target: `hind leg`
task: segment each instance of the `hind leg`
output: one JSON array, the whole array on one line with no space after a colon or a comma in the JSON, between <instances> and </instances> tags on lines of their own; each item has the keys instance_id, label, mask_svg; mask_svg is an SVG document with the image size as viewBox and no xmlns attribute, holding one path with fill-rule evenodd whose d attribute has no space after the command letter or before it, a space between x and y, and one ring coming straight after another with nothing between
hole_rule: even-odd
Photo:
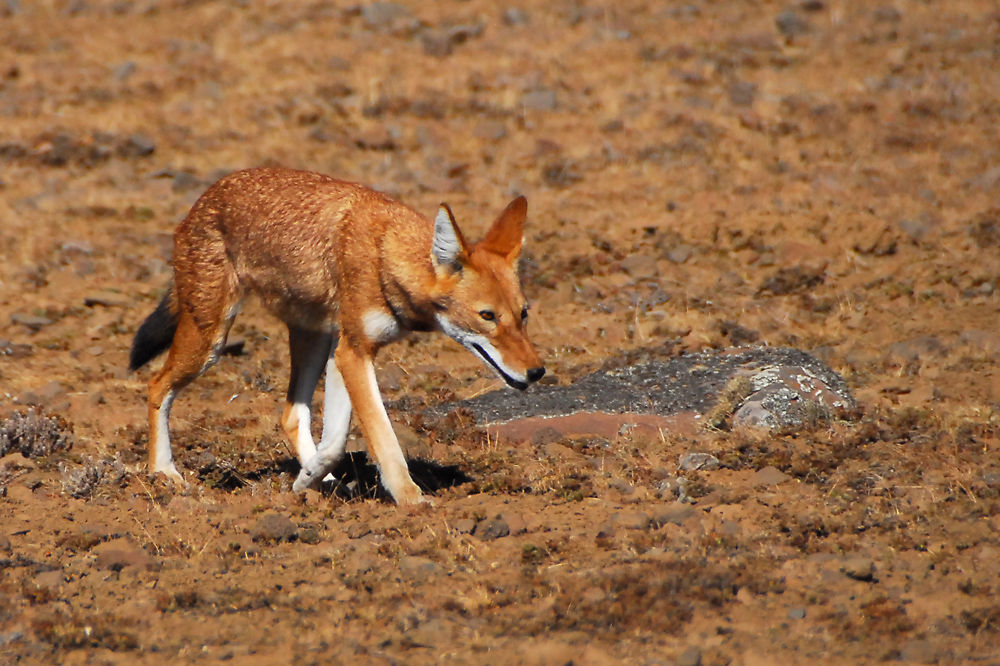
<instances>
[{"instance_id":1,"label":"hind leg","mask_svg":"<svg viewBox=\"0 0 1000 666\"><path fill-rule=\"evenodd\" d=\"M149 424L149 469L151 473L162 473L176 482L185 483L173 460L168 425L170 409L178 392L214 364L225 341L238 309L238 301L234 289L227 289L216 304L217 317L206 317L204 307L197 313L203 316L198 317L185 307L182 299L177 328L167 358L162 367L150 380L148 412Z\"/></svg>"},{"instance_id":2,"label":"hind leg","mask_svg":"<svg viewBox=\"0 0 1000 666\"><path fill-rule=\"evenodd\" d=\"M329 356L333 343L333 335L328 332L308 330L288 325L291 365L290 380L284 409L281 421L283 430L294 448L301 464L304 464L316 454L316 448L311 432L311 409L312 399L326 360Z\"/></svg>"}]
</instances>

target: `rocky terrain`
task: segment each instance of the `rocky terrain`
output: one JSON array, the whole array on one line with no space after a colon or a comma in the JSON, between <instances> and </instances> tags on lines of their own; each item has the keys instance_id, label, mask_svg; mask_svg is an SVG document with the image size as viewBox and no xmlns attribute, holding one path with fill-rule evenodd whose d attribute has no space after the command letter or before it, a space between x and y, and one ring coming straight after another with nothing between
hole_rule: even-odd
<instances>
[{"instance_id":1,"label":"rocky terrain","mask_svg":"<svg viewBox=\"0 0 1000 666\"><path fill-rule=\"evenodd\" d=\"M224 2L205 0L10 0L0 3L0 592L0 661L7 663L245 663L724 664L996 663L1000 652L1000 413L1000 293L1000 12L992 1L600 2ZM684 409L701 416L664 422L589 414L570 424L527 419L518 427L489 426L475 407L502 384L473 357L440 335L418 334L383 351L376 371L415 476L435 506L401 510L385 499L356 432L335 483L301 496L289 492L298 467L278 425L287 377L287 333L251 301L233 328L231 353L180 396L172 415L175 455L193 485L183 491L145 473L147 370L126 372L130 340L170 280L171 231L203 189L225 172L264 163L306 168L368 183L430 214L445 200L474 238L517 193L530 201L521 274L531 305L530 333L548 362L545 384L490 408L547 416L550 396L609 402L621 380L657 387L696 359L797 349L836 372L850 401L784 425L736 418L757 386L723 381Z\"/></svg>"}]
</instances>

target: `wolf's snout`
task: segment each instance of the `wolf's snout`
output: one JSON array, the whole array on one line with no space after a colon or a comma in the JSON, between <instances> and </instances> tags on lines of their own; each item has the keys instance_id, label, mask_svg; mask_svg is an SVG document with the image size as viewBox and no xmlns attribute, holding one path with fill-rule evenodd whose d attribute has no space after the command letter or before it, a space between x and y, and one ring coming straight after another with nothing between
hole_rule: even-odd
<instances>
[{"instance_id":1,"label":"wolf's snout","mask_svg":"<svg viewBox=\"0 0 1000 666\"><path fill-rule=\"evenodd\" d=\"M536 382L544 376L545 372L545 368L540 366L528 369L526 373L527 379L531 382Z\"/></svg>"}]
</instances>

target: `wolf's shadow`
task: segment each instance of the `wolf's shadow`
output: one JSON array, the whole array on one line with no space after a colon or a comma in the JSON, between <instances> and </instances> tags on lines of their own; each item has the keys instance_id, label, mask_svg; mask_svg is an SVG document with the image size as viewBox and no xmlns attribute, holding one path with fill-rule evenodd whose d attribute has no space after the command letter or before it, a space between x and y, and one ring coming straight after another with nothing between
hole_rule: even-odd
<instances>
[{"instance_id":1,"label":"wolf's shadow","mask_svg":"<svg viewBox=\"0 0 1000 666\"><path fill-rule=\"evenodd\" d=\"M348 500L363 498L376 498L387 501L392 499L379 481L377 466L370 462L366 452L348 452L333 471L334 480L324 482L317 488L323 495ZM223 467L214 463L199 470L199 476L203 482L210 478L215 487L234 491L250 482L259 482L285 473L296 478L300 468L299 462L293 458L286 458L242 475L227 466ZM425 492L434 492L441 489L458 486L474 480L457 466L441 464L431 461L413 458L407 460L409 471L415 483Z\"/></svg>"}]
</instances>

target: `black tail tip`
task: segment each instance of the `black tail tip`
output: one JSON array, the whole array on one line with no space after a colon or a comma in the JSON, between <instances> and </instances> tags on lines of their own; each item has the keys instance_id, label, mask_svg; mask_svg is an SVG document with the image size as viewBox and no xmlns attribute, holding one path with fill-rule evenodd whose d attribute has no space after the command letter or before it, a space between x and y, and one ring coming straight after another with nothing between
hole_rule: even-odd
<instances>
[{"instance_id":1,"label":"black tail tip","mask_svg":"<svg viewBox=\"0 0 1000 666\"><path fill-rule=\"evenodd\" d=\"M544 376L546 371L544 367L537 367L528 369L526 373L527 379L531 382L536 382Z\"/></svg>"},{"instance_id":2,"label":"black tail tip","mask_svg":"<svg viewBox=\"0 0 1000 666\"><path fill-rule=\"evenodd\" d=\"M171 309L171 296L169 292L160 302L155 310L143 321L136 334L130 351L129 364L129 370L133 372L137 370L164 351L172 344L177 325L177 316Z\"/></svg>"}]
</instances>

